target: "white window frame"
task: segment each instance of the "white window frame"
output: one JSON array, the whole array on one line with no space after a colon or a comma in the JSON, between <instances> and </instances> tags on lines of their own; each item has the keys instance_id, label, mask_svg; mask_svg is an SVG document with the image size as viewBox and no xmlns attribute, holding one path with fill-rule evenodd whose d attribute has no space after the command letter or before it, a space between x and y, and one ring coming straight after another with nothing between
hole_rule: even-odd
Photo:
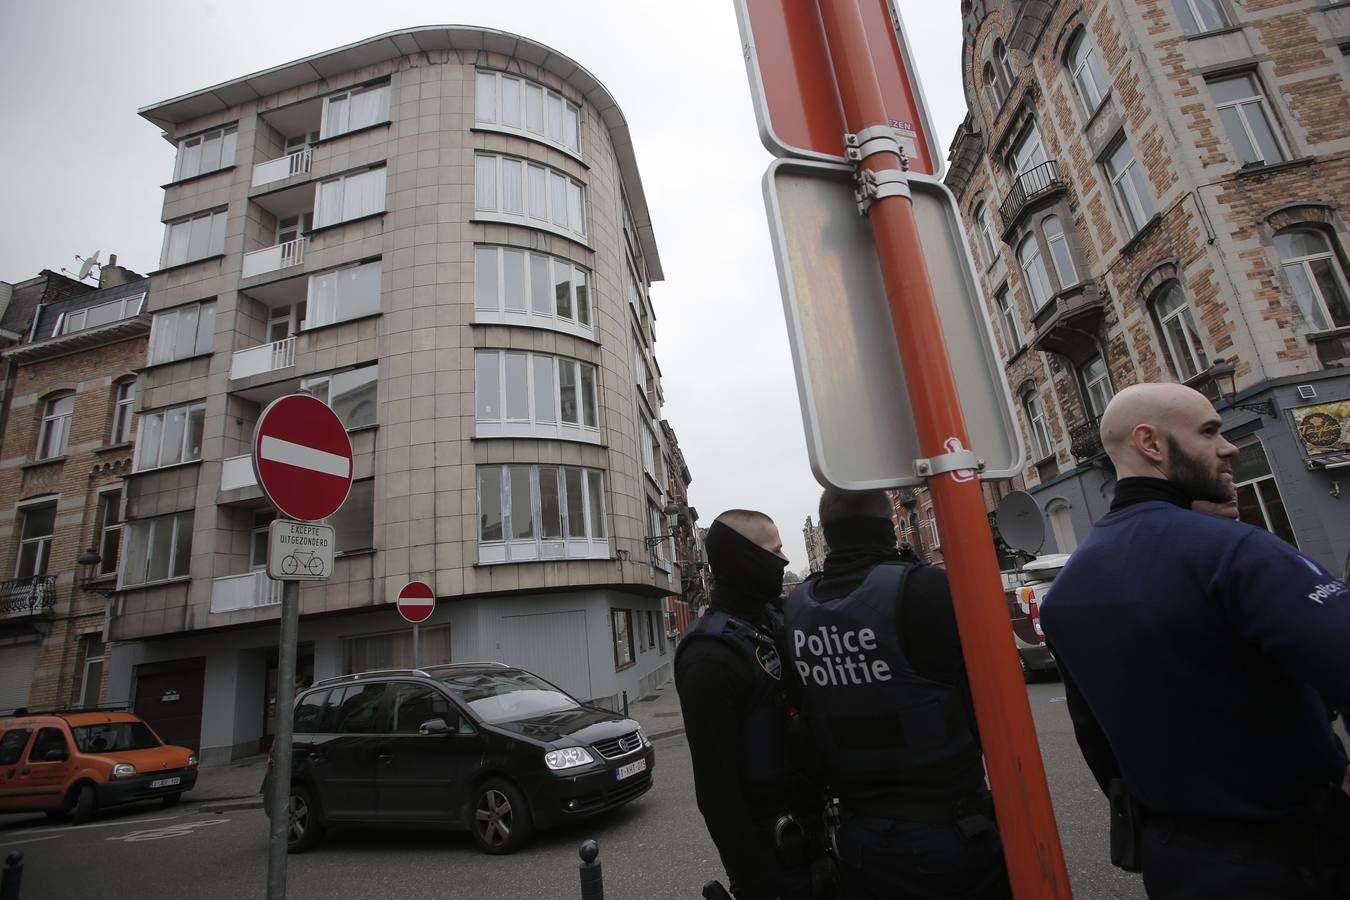
<instances>
[{"instance_id":1,"label":"white window frame","mask_svg":"<svg viewBox=\"0 0 1350 900\"><path fill-rule=\"evenodd\" d=\"M1320 284L1312 268L1313 263L1322 260L1328 260L1342 300L1350 313L1350 288L1340 259L1327 235L1319 229L1303 227L1289 229L1276 236L1277 249L1281 238L1293 232L1308 232L1316 234L1326 248L1324 252L1286 257L1280 256L1281 269L1293 295L1295 304L1312 331L1322 331L1344 326L1337 322ZM1305 295L1299 294L1294 280L1290 274L1291 270L1298 270L1312 293ZM1311 307L1303 300L1305 296L1315 304Z\"/></svg>"},{"instance_id":2,"label":"white window frame","mask_svg":"<svg viewBox=\"0 0 1350 900\"><path fill-rule=\"evenodd\" d=\"M475 182L473 220L519 224L559 234L587 246L586 199L587 187L560 170L514 156L481 152L475 154ZM516 212L509 201L504 173L509 170L519 173L520 210ZM542 176L542 192L536 200L532 186ZM571 201L575 191L579 207Z\"/></svg>"},{"instance_id":3,"label":"white window frame","mask_svg":"<svg viewBox=\"0 0 1350 900\"><path fill-rule=\"evenodd\" d=\"M196 214L166 223L159 268L167 269L224 254L228 209L218 209ZM194 252L194 237L198 242Z\"/></svg>"},{"instance_id":4,"label":"white window frame","mask_svg":"<svg viewBox=\"0 0 1350 900\"><path fill-rule=\"evenodd\" d=\"M134 471L139 472L200 461L204 439L205 400L192 403L173 406L142 414L138 432ZM176 448L177 458L165 463L165 424L175 413L183 413L182 431ZM195 420L203 440L195 448L191 445ZM194 451L196 455L188 455Z\"/></svg>"},{"instance_id":5,"label":"white window frame","mask_svg":"<svg viewBox=\"0 0 1350 900\"><path fill-rule=\"evenodd\" d=\"M1014 180L1022 176L1032 169L1049 161L1044 142L1040 134L1038 125L1033 121L1015 144L1011 156Z\"/></svg>"},{"instance_id":6,"label":"white window frame","mask_svg":"<svg viewBox=\"0 0 1350 900\"><path fill-rule=\"evenodd\" d=\"M350 414L338 414L345 427L350 431L374 426L378 424L378 362L309 377L301 380L301 387L332 408L337 414L333 399L333 386L335 382L344 387L348 382L357 387L369 384L375 385L376 397L371 406L369 420L353 421Z\"/></svg>"},{"instance_id":7,"label":"white window frame","mask_svg":"<svg viewBox=\"0 0 1350 900\"><path fill-rule=\"evenodd\" d=\"M1089 118L1094 115L1110 92L1110 84L1101 66L1095 46L1089 39L1086 29L1080 29L1069 49L1068 58L1069 68L1075 91L1086 114Z\"/></svg>"},{"instance_id":8,"label":"white window frame","mask_svg":"<svg viewBox=\"0 0 1350 900\"><path fill-rule=\"evenodd\" d=\"M116 575L120 558L121 535L125 524L125 512L124 493L120 487L115 489L103 491L98 494L98 503L96 507L96 548L100 558L96 577L112 576ZM106 552L110 541L116 541L111 558ZM111 513L112 521L108 518Z\"/></svg>"},{"instance_id":9,"label":"white window frame","mask_svg":"<svg viewBox=\"0 0 1350 900\"><path fill-rule=\"evenodd\" d=\"M1078 543L1077 536L1072 523L1072 512L1067 502L1061 500L1050 504L1045 513L1050 522L1052 534L1054 535L1057 549L1059 553L1072 553L1076 548Z\"/></svg>"},{"instance_id":10,"label":"white window frame","mask_svg":"<svg viewBox=\"0 0 1350 900\"><path fill-rule=\"evenodd\" d=\"M1239 482L1235 481L1234 488L1235 492L1250 486L1255 497L1262 520L1261 527L1274 536L1285 540L1285 536L1274 531L1266 501L1261 489L1263 483L1270 482L1285 509L1285 517L1289 525L1289 537L1293 539L1293 544L1297 548L1297 536L1280 488L1269 462L1269 457L1260 438L1255 435L1237 442L1240 451L1255 445L1260 451L1266 466L1266 474L1244 480Z\"/></svg>"},{"instance_id":11,"label":"white window frame","mask_svg":"<svg viewBox=\"0 0 1350 900\"><path fill-rule=\"evenodd\" d=\"M389 121L391 85L388 80L376 83L357 86L325 97L320 132L320 139L330 138ZM376 116L369 121L363 121L353 125L350 120L351 100L354 96L376 94Z\"/></svg>"},{"instance_id":12,"label":"white window frame","mask_svg":"<svg viewBox=\"0 0 1350 900\"><path fill-rule=\"evenodd\" d=\"M312 224L315 229L338 225L342 223L383 213L387 210L387 167L383 164L325 179L315 185L314 207ZM340 203L332 190L332 185L337 185L341 196ZM325 199L326 188L329 196Z\"/></svg>"},{"instance_id":13,"label":"white window frame","mask_svg":"<svg viewBox=\"0 0 1350 900\"><path fill-rule=\"evenodd\" d=\"M649 537L653 539L655 545L650 548L651 554L654 558L658 567L665 571L669 572L671 567L671 561L674 557L673 544L668 532L664 515L657 504L648 499Z\"/></svg>"},{"instance_id":14,"label":"white window frame","mask_svg":"<svg viewBox=\"0 0 1350 900\"><path fill-rule=\"evenodd\" d=\"M382 258L313 273L308 279L305 308L306 319L299 324L302 331L382 313ZM373 267L373 282L376 286L373 305L368 298L355 293L355 277L362 277L362 283L366 284ZM334 292L331 298L316 295L318 285L329 278L334 279ZM351 273L352 278L344 278L343 273Z\"/></svg>"},{"instance_id":15,"label":"white window frame","mask_svg":"<svg viewBox=\"0 0 1350 900\"><path fill-rule=\"evenodd\" d=\"M985 268L992 267L999 257L999 241L993 227L988 203L981 203L977 208L975 215L976 229L984 255Z\"/></svg>"},{"instance_id":16,"label":"white window frame","mask_svg":"<svg viewBox=\"0 0 1350 900\"><path fill-rule=\"evenodd\" d=\"M124 526L124 546L119 566L119 589L189 578L194 510L180 512L126 522ZM170 554L165 577L152 579L149 575L156 533L161 528L170 528L169 550ZM143 553L144 559L138 561L139 574L132 572L133 553ZM142 530L146 533L143 541L139 538Z\"/></svg>"},{"instance_id":17,"label":"white window frame","mask_svg":"<svg viewBox=\"0 0 1350 900\"><path fill-rule=\"evenodd\" d=\"M1062 222L1057 215L1051 215L1042 220L1042 228L1061 291L1080 283Z\"/></svg>"},{"instance_id":18,"label":"white window frame","mask_svg":"<svg viewBox=\"0 0 1350 900\"><path fill-rule=\"evenodd\" d=\"M1111 184L1118 211L1127 226L1131 236L1141 230L1154 215L1153 199L1148 187L1147 180L1139 163L1130 140L1126 138L1118 142L1106 157L1104 166ZM1128 152L1128 160L1117 169L1117 159L1122 150Z\"/></svg>"},{"instance_id":19,"label":"white window frame","mask_svg":"<svg viewBox=\"0 0 1350 900\"><path fill-rule=\"evenodd\" d=\"M176 182L228 168L234 165L237 140L237 123L183 138L178 144L173 179ZM198 151L195 157L188 151L196 147ZM206 163L214 160L214 165L207 167ZM214 141L214 151L208 149Z\"/></svg>"},{"instance_id":20,"label":"white window frame","mask_svg":"<svg viewBox=\"0 0 1350 900\"><path fill-rule=\"evenodd\" d=\"M1201 35L1231 27L1232 22L1221 0L1174 0L1174 8L1181 22L1183 32L1189 36ZM1206 24L1206 16L1211 16L1218 21L1213 25Z\"/></svg>"},{"instance_id":21,"label":"white window frame","mask_svg":"<svg viewBox=\"0 0 1350 900\"><path fill-rule=\"evenodd\" d=\"M99 327L136 316L141 312L147 294L143 293L125 297L88 307L62 313L53 327L53 336L75 333L92 328ZM105 310L114 310L115 314L106 321L92 325L86 324L93 313Z\"/></svg>"},{"instance_id":22,"label":"white window frame","mask_svg":"<svg viewBox=\"0 0 1350 900\"><path fill-rule=\"evenodd\" d=\"M59 511L57 497L49 496L30 502L26 502L18 507L17 525L18 549L16 555L14 569L16 579L21 577L38 578L47 574L56 525L56 517ZM44 534L25 537L24 532L28 516L34 511L51 507L52 519L51 530ZM36 548L32 573L27 576L21 576L25 551L29 548Z\"/></svg>"},{"instance_id":23,"label":"white window frame","mask_svg":"<svg viewBox=\"0 0 1350 900\"><path fill-rule=\"evenodd\" d=\"M1001 110L1008 97L1009 91L997 66L991 61L986 61L984 68L984 74L985 86L988 92L992 108L996 114Z\"/></svg>"},{"instance_id":24,"label":"white window frame","mask_svg":"<svg viewBox=\"0 0 1350 900\"><path fill-rule=\"evenodd\" d=\"M1023 338L1017 317L1017 313L1009 287L1006 284L995 293L995 303L1003 323L1005 331L1005 336L1008 340L1008 352L1010 356L1023 346Z\"/></svg>"},{"instance_id":25,"label":"white window frame","mask_svg":"<svg viewBox=\"0 0 1350 900\"><path fill-rule=\"evenodd\" d=\"M599 415L599 370L593 363L558 355L499 349L477 349L475 353L475 438L514 437L569 440L597 444L601 442ZM528 416L507 418L507 377L508 357L524 357ZM492 406L497 411L495 416L483 412L480 380L477 376L481 366L494 364L496 368L497 395ZM562 417L563 371L570 369L576 393L577 422L565 422ZM551 396L539 397L539 370L540 366L551 372ZM589 408L584 387L588 371L590 378Z\"/></svg>"},{"instance_id":26,"label":"white window frame","mask_svg":"<svg viewBox=\"0 0 1350 900\"><path fill-rule=\"evenodd\" d=\"M113 446L131 442L136 392L136 380L132 378L115 383L114 415L108 445Z\"/></svg>"},{"instance_id":27,"label":"white window frame","mask_svg":"<svg viewBox=\"0 0 1350 900\"><path fill-rule=\"evenodd\" d=\"M102 681L103 666L106 660L106 646L102 639L102 633L83 634L80 639L88 645L81 671L81 691L78 705L85 707L97 706L99 701ZM97 644L100 651L98 655L92 655L88 652ZM92 669L96 664L98 676L91 681Z\"/></svg>"},{"instance_id":28,"label":"white window frame","mask_svg":"<svg viewBox=\"0 0 1350 900\"><path fill-rule=\"evenodd\" d=\"M56 459L65 456L72 426L76 395L72 390L51 397L44 402L37 444L34 457L35 461Z\"/></svg>"},{"instance_id":29,"label":"white window frame","mask_svg":"<svg viewBox=\"0 0 1350 900\"><path fill-rule=\"evenodd\" d=\"M212 301L187 304L156 313L152 321L151 335L147 351L147 365L156 365L210 353L213 348L216 303ZM180 327L186 327L189 317L191 322L192 345L180 353L180 346L187 337L186 333L180 333Z\"/></svg>"},{"instance_id":30,"label":"white window frame","mask_svg":"<svg viewBox=\"0 0 1350 900\"><path fill-rule=\"evenodd\" d=\"M1101 354L1097 354L1085 363L1080 369L1084 387L1085 399L1089 414L1094 422L1099 420L1104 413L1106 406L1114 395L1109 375L1109 370Z\"/></svg>"},{"instance_id":31,"label":"white window frame","mask_svg":"<svg viewBox=\"0 0 1350 900\"><path fill-rule=\"evenodd\" d=\"M931 539L930 550L939 550L941 546L940 536L936 514L934 510L930 510L927 517L927 524Z\"/></svg>"},{"instance_id":32,"label":"white window frame","mask_svg":"<svg viewBox=\"0 0 1350 900\"><path fill-rule=\"evenodd\" d=\"M495 245L475 245L475 322L523 325L546 328L594 341L594 299L593 280L589 270L563 258L518 248ZM524 296L518 300L508 296L507 263L518 258L516 254L523 256L523 278ZM560 271L568 271L568 315L558 309L557 286ZM545 265L548 276L548 290L544 297L536 296L535 267L540 264Z\"/></svg>"},{"instance_id":33,"label":"white window frame","mask_svg":"<svg viewBox=\"0 0 1350 900\"><path fill-rule=\"evenodd\" d=\"M475 127L515 134L552 145L580 159L582 123L580 108L557 92L531 79L498 71L478 69L475 81ZM528 117L529 97L539 91L540 115L537 129L532 127ZM516 122L511 122L506 99L513 91L516 97ZM555 132L552 108L560 104L561 114L557 122L559 129ZM491 82L490 104L485 92Z\"/></svg>"},{"instance_id":34,"label":"white window frame","mask_svg":"<svg viewBox=\"0 0 1350 900\"><path fill-rule=\"evenodd\" d=\"M1199 337L1200 333L1188 298L1178 283L1173 281L1163 288L1153 302L1153 311L1175 373L1179 380L1184 381L1194 377L1208 367L1208 357ZM1159 308L1174 293L1181 301L1175 308L1163 314ZM1178 323L1184 346L1178 346L1170 327L1173 322ZM1185 349L1185 355L1180 354Z\"/></svg>"},{"instance_id":35,"label":"white window frame","mask_svg":"<svg viewBox=\"0 0 1350 900\"><path fill-rule=\"evenodd\" d=\"M483 564L506 563L548 559L606 559L610 557L603 472L596 469L574 466L542 464L477 466L476 474L478 563ZM531 538L511 539L515 523L511 521L513 480L510 473L512 468L526 468L529 473L531 524ZM562 537L545 539L542 535L543 528L540 481L542 469L558 479L557 500ZM483 475L488 470L496 470L499 494L495 501L502 532L502 539L486 540L481 532L486 499L483 494ZM573 536L573 516L577 514L568 495L567 476L568 472L580 474L581 535Z\"/></svg>"},{"instance_id":36,"label":"white window frame","mask_svg":"<svg viewBox=\"0 0 1350 900\"><path fill-rule=\"evenodd\" d=\"M1247 71L1211 79L1207 83L1212 93L1215 85L1246 81L1251 92L1241 97L1221 102L1215 100L1215 109L1223 123L1238 162L1243 165L1269 165L1289 159L1289 152L1280 129L1277 125L1255 71ZM1245 159L1239 151L1239 146L1233 134L1233 126L1223 113L1229 110L1235 112L1242 131L1242 136L1257 158ZM1253 120L1265 125L1266 135L1273 144L1277 159L1266 159L1260 140L1253 125Z\"/></svg>"},{"instance_id":37,"label":"white window frame","mask_svg":"<svg viewBox=\"0 0 1350 900\"><path fill-rule=\"evenodd\" d=\"M1032 437L1032 448L1036 455L1032 462L1037 463L1054 455L1054 448L1050 433L1046 409L1038 391L1030 390L1023 394L1022 399L1023 410L1028 419L1029 431Z\"/></svg>"},{"instance_id":38,"label":"white window frame","mask_svg":"<svg viewBox=\"0 0 1350 900\"><path fill-rule=\"evenodd\" d=\"M1028 234L1019 245L1017 253L1019 265L1028 294L1032 301L1033 312L1042 308L1051 300L1055 292L1050 282L1038 241L1034 234Z\"/></svg>"}]
</instances>

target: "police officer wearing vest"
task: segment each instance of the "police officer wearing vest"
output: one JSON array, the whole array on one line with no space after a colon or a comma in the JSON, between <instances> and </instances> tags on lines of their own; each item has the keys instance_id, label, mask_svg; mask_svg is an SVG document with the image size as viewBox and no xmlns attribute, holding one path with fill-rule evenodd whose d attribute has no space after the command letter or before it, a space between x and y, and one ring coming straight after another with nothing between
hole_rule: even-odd
<instances>
[{"instance_id":1,"label":"police officer wearing vest","mask_svg":"<svg viewBox=\"0 0 1350 900\"><path fill-rule=\"evenodd\" d=\"M800 685L802 710L823 766L827 789L839 799L839 822L835 832L842 893L847 900L893 900L951 898L1006 900L1011 894L988 785L945 571L900 559L889 501L884 491L845 492L829 489L822 496L819 513L829 551L822 573L807 580L787 599L783 643L787 667Z\"/></svg>"},{"instance_id":2,"label":"police officer wearing vest","mask_svg":"<svg viewBox=\"0 0 1350 900\"><path fill-rule=\"evenodd\" d=\"M714 582L710 607L690 627L675 653L675 677L692 763L697 803L728 874L732 893L739 900L811 900L810 855L795 847L781 853L774 836L784 815L821 815L820 793L804 775L791 751L790 716L783 690L783 666L773 639L782 620L779 608L783 571L787 564L778 530L767 514L731 509L718 517L710 527L704 543Z\"/></svg>"},{"instance_id":3,"label":"police officer wearing vest","mask_svg":"<svg viewBox=\"0 0 1350 900\"><path fill-rule=\"evenodd\" d=\"M1102 415L1101 438L1118 474L1114 501L1056 579L1041 610L1041 623L1063 672L1068 709L1082 753L1104 793L1111 797L1113 863L1143 873L1144 887L1153 900L1327 900L1350 897L1350 769L1328 722L1328 708L1350 709L1350 593L1325 568L1262 528L1193 511L1233 502L1240 450L1222 435L1223 420L1204 395L1178 384L1140 384L1119 391Z\"/></svg>"}]
</instances>

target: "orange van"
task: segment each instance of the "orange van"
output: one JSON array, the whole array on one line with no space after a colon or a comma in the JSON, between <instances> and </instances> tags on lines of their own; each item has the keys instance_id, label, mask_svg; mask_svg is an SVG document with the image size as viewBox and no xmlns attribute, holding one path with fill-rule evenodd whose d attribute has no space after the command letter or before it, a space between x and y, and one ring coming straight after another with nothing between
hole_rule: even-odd
<instances>
[{"instance_id":1,"label":"orange van","mask_svg":"<svg viewBox=\"0 0 1350 900\"><path fill-rule=\"evenodd\" d=\"M198 759L189 748L165 744L145 722L132 713L111 711L71 711L34 714L22 709L0 719L0 813L43 812L54 820L71 813L75 823L87 822L99 808L158 798L168 807L177 804L185 791L194 788L198 772Z\"/></svg>"}]
</instances>

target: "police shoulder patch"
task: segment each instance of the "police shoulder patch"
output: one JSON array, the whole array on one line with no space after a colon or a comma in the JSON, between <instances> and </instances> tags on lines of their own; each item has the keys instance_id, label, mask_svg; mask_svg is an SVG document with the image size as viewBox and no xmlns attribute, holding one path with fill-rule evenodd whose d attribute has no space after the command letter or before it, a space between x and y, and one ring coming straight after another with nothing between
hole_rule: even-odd
<instances>
[{"instance_id":1,"label":"police shoulder patch","mask_svg":"<svg viewBox=\"0 0 1350 900\"><path fill-rule=\"evenodd\" d=\"M770 645L757 647L755 652L756 658L763 670L771 677L776 680L781 680L782 664L776 647Z\"/></svg>"}]
</instances>

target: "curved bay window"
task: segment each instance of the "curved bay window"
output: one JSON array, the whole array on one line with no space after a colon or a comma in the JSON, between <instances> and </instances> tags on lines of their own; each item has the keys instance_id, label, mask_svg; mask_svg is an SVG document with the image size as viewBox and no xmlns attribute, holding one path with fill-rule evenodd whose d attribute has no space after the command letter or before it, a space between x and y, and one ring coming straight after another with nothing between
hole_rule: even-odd
<instances>
[{"instance_id":1,"label":"curved bay window","mask_svg":"<svg viewBox=\"0 0 1350 900\"><path fill-rule=\"evenodd\" d=\"M1153 311L1157 325L1163 339L1164 348L1174 373L1179 380L1186 381L1196 376L1209 365L1193 313L1179 284L1175 281L1167 284L1159 293L1153 304Z\"/></svg>"},{"instance_id":2,"label":"curved bay window","mask_svg":"<svg viewBox=\"0 0 1350 900\"><path fill-rule=\"evenodd\" d=\"M1283 232L1275 237L1275 245L1280 258L1283 271L1296 305L1311 330L1317 331L1350 326L1350 293L1342 265L1329 240L1322 232L1307 227Z\"/></svg>"},{"instance_id":3,"label":"curved bay window","mask_svg":"<svg viewBox=\"0 0 1350 900\"><path fill-rule=\"evenodd\" d=\"M1027 235L1019 245L1017 254L1027 291L1033 302L1033 310L1038 310L1049 301L1054 292L1041 254L1039 245L1034 235Z\"/></svg>"}]
</instances>

